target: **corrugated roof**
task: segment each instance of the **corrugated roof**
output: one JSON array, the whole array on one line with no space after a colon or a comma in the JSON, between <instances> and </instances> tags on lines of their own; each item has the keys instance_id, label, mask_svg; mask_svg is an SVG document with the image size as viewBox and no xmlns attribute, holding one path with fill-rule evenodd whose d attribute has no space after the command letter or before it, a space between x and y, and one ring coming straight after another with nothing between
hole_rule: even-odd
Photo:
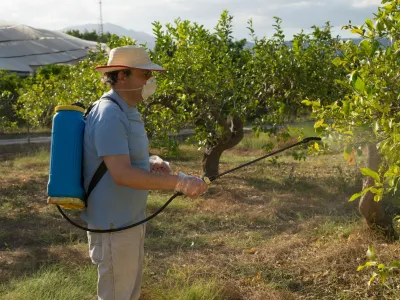
<instances>
[{"instance_id":1,"label":"corrugated roof","mask_svg":"<svg viewBox=\"0 0 400 300\"><path fill-rule=\"evenodd\" d=\"M16 72L20 75L29 75L37 67L52 64L73 62L85 58L90 50L96 50L97 43L80 39L60 32L41 29L37 29L21 24L8 24L4 22L0 24L0 69L10 70Z\"/></svg>"}]
</instances>

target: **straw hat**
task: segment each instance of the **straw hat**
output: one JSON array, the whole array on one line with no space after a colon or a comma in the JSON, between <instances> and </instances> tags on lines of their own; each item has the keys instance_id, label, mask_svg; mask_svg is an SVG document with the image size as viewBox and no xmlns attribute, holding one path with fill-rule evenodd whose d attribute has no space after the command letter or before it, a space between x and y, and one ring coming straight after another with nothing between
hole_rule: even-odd
<instances>
[{"instance_id":1,"label":"straw hat","mask_svg":"<svg viewBox=\"0 0 400 300\"><path fill-rule=\"evenodd\" d=\"M152 62L144 48L137 46L125 46L121 47L115 48L110 51L109 58L108 62L106 66L97 66L95 69L101 73L110 72L118 70L135 68L156 71L166 71L162 67Z\"/></svg>"}]
</instances>

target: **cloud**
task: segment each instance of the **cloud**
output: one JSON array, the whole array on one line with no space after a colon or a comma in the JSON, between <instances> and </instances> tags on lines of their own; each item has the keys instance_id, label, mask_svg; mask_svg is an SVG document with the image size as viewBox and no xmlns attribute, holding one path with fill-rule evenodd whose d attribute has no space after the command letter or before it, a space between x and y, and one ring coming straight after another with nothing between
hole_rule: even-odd
<instances>
[{"instance_id":1,"label":"cloud","mask_svg":"<svg viewBox=\"0 0 400 300\"><path fill-rule=\"evenodd\" d=\"M357 7L376 7L380 5L381 4L381 0L356 0L358 1L353 1L353 2L352 6Z\"/></svg>"},{"instance_id":2,"label":"cloud","mask_svg":"<svg viewBox=\"0 0 400 300\"><path fill-rule=\"evenodd\" d=\"M235 21L238 35L244 36L246 33L244 29L246 24L244 16L250 12L256 11L256 19L253 18L254 27L258 36L270 36L274 33L272 26L274 21L273 17L276 16L282 19L282 23L286 36L291 36L295 33L300 32L303 28L306 32L310 31L313 25L320 26L324 26L328 20L334 28L334 33L343 36L351 36L351 34L340 30L342 26L348 24L350 20L354 24L362 24L366 18L373 18L373 13L377 11L377 6L369 5L365 5L358 7L354 6L355 1L351 2L344 0L329 1L325 0L314 0L310 1L269 1L269 5L259 6L257 10L250 5L246 7L241 7L242 11L239 14L240 17Z\"/></svg>"},{"instance_id":3,"label":"cloud","mask_svg":"<svg viewBox=\"0 0 400 300\"><path fill-rule=\"evenodd\" d=\"M227 8L234 17L234 36L238 38L248 38L247 22L251 17L257 36L273 35L274 15L283 19L282 27L288 35L298 32L302 29L309 31L312 25L323 26L326 21L330 21L332 26L339 28L351 20L353 24L362 24L366 18L372 18L372 14L377 11L379 0L260 0L152 0L142 1L120 0L102 0L103 22L113 23L129 29L152 33L152 21L159 21L163 24L172 22L177 18L185 19L200 23L210 30L214 28L223 10ZM0 19L30 25L35 27L55 30L74 25L80 25L90 23L99 23L99 11L98 0L34 0L14 0L12 1L2 1L0 8Z\"/></svg>"}]
</instances>

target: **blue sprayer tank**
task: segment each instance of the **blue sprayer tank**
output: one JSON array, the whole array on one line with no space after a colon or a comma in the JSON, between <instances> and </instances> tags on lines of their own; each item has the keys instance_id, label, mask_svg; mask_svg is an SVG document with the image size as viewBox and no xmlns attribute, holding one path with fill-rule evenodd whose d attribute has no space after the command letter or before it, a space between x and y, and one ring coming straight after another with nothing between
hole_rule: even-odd
<instances>
[{"instance_id":1,"label":"blue sprayer tank","mask_svg":"<svg viewBox=\"0 0 400 300\"><path fill-rule=\"evenodd\" d=\"M64 208L73 209L82 209L85 205L85 191L83 187L82 172L83 138L85 123L83 115L84 109L78 106L72 105L62 105L55 108L55 113L52 124L52 133L50 162L49 179L47 188L48 196L48 203L57 204Z\"/></svg>"}]
</instances>

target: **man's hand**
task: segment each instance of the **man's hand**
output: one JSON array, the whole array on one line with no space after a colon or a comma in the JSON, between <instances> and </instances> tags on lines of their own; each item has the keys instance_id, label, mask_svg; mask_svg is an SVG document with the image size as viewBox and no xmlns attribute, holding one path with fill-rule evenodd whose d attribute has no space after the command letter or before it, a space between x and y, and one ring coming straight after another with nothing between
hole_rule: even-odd
<instances>
[{"instance_id":1,"label":"man's hand","mask_svg":"<svg viewBox=\"0 0 400 300\"><path fill-rule=\"evenodd\" d=\"M168 162L161 159L159 156L153 155L152 157L151 155L149 159L150 163L150 172L158 174L171 174L172 170L170 167Z\"/></svg>"},{"instance_id":2,"label":"man's hand","mask_svg":"<svg viewBox=\"0 0 400 300\"><path fill-rule=\"evenodd\" d=\"M191 198L194 198L199 196L203 194L207 191L207 184L200 178L193 176L188 175L182 172L178 172L178 180L175 189L175 191L180 192L187 196Z\"/></svg>"}]
</instances>

